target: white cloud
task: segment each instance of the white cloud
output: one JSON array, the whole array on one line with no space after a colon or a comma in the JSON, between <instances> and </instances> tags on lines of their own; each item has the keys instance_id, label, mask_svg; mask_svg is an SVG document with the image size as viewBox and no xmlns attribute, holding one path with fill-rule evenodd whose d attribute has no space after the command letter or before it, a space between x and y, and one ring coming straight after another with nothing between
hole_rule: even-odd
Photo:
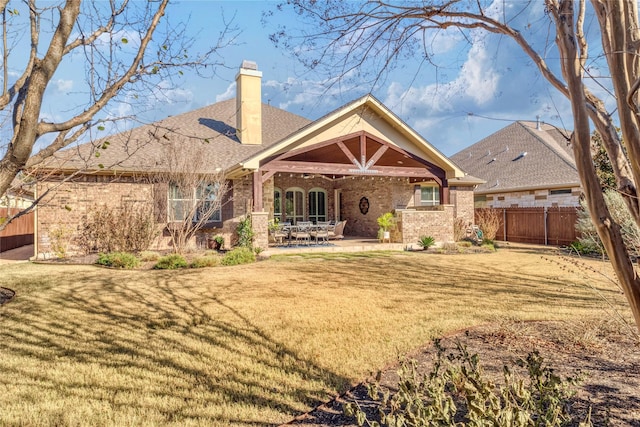
<instances>
[{"instance_id":1,"label":"white cloud","mask_svg":"<svg viewBox=\"0 0 640 427\"><path fill-rule=\"evenodd\" d=\"M233 98L236 96L236 84L237 83L233 82L227 86L226 90L222 94L216 95L215 102L219 102Z\"/></svg>"},{"instance_id":2,"label":"white cloud","mask_svg":"<svg viewBox=\"0 0 640 427\"><path fill-rule=\"evenodd\" d=\"M71 91L74 85L74 84L73 80L68 80L58 79L55 83L57 91L62 93L66 93Z\"/></svg>"}]
</instances>

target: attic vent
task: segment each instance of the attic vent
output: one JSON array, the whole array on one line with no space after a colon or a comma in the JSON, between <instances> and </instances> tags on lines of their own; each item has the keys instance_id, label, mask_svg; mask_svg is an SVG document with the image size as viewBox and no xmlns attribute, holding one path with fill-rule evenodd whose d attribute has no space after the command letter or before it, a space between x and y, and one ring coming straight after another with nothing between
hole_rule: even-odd
<instances>
[{"instance_id":1,"label":"attic vent","mask_svg":"<svg viewBox=\"0 0 640 427\"><path fill-rule=\"evenodd\" d=\"M525 151L521 153L517 156L517 157L512 160L515 161L516 161L521 159L525 157L528 153Z\"/></svg>"}]
</instances>

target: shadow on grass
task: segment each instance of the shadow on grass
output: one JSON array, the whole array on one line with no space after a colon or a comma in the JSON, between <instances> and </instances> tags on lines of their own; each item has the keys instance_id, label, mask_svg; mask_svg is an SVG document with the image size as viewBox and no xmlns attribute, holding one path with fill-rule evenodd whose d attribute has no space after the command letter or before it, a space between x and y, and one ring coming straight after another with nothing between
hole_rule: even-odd
<instances>
[{"instance_id":1,"label":"shadow on grass","mask_svg":"<svg viewBox=\"0 0 640 427\"><path fill-rule=\"evenodd\" d=\"M39 392L65 401L76 400L89 407L95 399L103 402L116 413L126 406L128 411L139 412L151 411L161 415L160 423L194 422L209 424L276 425L325 401L338 391L348 388L350 380L325 369L279 342L215 294L215 287L190 286L190 272L150 272L154 286L141 288L125 282L135 273L90 271L64 275L67 282L75 284L39 294L33 289L14 304L10 312L0 313L3 336L0 353L27 363L14 369L11 376L4 375L0 382L10 381L13 388L22 386L25 394L32 390L36 400ZM97 378L87 378L87 370L101 371ZM8 398L0 391L0 403ZM61 416L50 412L51 420ZM74 411L60 406L59 411ZM117 381L106 376L120 376Z\"/></svg>"}]
</instances>

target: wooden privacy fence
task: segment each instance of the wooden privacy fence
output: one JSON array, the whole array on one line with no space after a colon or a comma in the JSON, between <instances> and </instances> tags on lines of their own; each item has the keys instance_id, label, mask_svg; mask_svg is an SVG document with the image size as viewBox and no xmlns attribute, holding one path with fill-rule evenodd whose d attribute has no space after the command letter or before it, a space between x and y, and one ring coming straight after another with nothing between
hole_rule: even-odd
<instances>
[{"instance_id":1,"label":"wooden privacy fence","mask_svg":"<svg viewBox=\"0 0 640 427\"><path fill-rule=\"evenodd\" d=\"M494 208L476 209L476 219L478 211L485 210L494 211L501 222L496 236L496 240L557 246L568 245L577 240L577 233L575 229L577 218L577 207L533 207L531 208Z\"/></svg>"},{"instance_id":2,"label":"wooden privacy fence","mask_svg":"<svg viewBox=\"0 0 640 427\"><path fill-rule=\"evenodd\" d=\"M34 212L30 212L12 221L4 230L0 231L0 252L2 252L26 245L34 243ZM17 213L17 209L0 208L0 218L5 218L10 214Z\"/></svg>"}]
</instances>

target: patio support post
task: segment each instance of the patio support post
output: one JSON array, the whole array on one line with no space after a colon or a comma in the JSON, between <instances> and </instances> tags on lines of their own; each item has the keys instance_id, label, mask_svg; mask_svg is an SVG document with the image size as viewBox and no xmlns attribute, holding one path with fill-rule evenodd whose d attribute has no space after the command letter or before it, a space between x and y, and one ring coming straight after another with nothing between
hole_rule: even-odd
<instances>
[{"instance_id":1,"label":"patio support post","mask_svg":"<svg viewBox=\"0 0 640 427\"><path fill-rule=\"evenodd\" d=\"M442 204L446 205L450 204L450 193L448 183L446 179L443 179L441 190L442 194L441 195Z\"/></svg>"},{"instance_id":2,"label":"patio support post","mask_svg":"<svg viewBox=\"0 0 640 427\"><path fill-rule=\"evenodd\" d=\"M253 212L263 212L263 191L262 174L259 169L253 172Z\"/></svg>"},{"instance_id":3,"label":"patio support post","mask_svg":"<svg viewBox=\"0 0 640 427\"><path fill-rule=\"evenodd\" d=\"M253 244L254 248L260 248L264 250L268 249L268 212L251 212L251 223L254 234L253 240Z\"/></svg>"}]
</instances>

